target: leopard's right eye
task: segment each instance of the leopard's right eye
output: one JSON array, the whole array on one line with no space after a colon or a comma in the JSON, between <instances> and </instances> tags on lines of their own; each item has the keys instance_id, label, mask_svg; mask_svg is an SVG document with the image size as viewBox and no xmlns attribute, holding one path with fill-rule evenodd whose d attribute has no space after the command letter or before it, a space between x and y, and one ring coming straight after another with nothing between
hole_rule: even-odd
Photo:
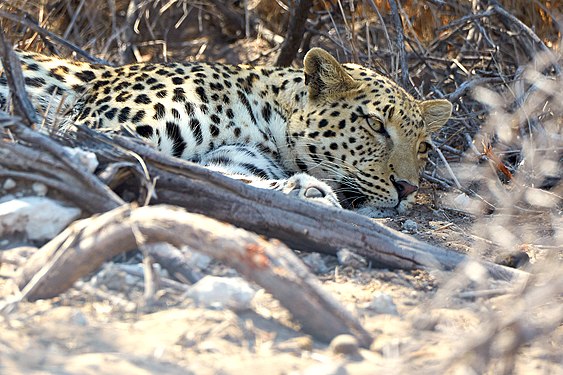
<instances>
[{"instance_id":1,"label":"leopard's right eye","mask_svg":"<svg viewBox=\"0 0 563 375\"><path fill-rule=\"evenodd\" d=\"M418 147L418 153L423 154L427 153L431 148L431 145L427 142L421 142Z\"/></svg>"}]
</instances>

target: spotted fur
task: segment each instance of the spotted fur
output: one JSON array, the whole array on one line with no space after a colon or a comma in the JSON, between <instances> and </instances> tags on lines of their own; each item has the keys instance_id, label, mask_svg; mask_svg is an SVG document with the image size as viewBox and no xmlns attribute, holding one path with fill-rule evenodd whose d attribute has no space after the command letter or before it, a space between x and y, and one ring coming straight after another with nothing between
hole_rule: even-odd
<instances>
[{"instance_id":1,"label":"spotted fur","mask_svg":"<svg viewBox=\"0 0 563 375\"><path fill-rule=\"evenodd\" d=\"M450 118L451 104L445 100L418 101L389 79L359 65L339 63L323 49L314 48L305 56L304 69L200 63L147 63L115 67L78 62L27 52L19 52L27 89L40 114L51 124L85 124L100 131L127 129L144 138L163 153L197 162L259 187L289 191L294 187L303 190L296 194L305 199L328 199L329 204L338 206L334 192L343 204L375 217L390 209L404 210L412 203L419 184L419 174L425 163L430 145L430 133L439 129ZM6 79L0 77L0 105L5 106L9 96Z\"/></svg>"}]
</instances>

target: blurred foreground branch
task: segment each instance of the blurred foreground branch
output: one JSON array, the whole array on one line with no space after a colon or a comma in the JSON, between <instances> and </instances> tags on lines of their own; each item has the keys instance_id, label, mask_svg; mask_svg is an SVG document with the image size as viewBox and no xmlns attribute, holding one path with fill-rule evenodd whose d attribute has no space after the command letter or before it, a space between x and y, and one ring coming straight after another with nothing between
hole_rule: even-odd
<instances>
[{"instance_id":1,"label":"blurred foreground branch","mask_svg":"<svg viewBox=\"0 0 563 375\"><path fill-rule=\"evenodd\" d=\"M175 207L159 206L145 207L133 209L129 206L123 206L99 216L76 222L37 252L30 258L18 277L17 282L26 299L33 300L54 297L71 287L75 281L98 269L103 263L116 255L138 247L139 233L144 244L167 242L177 247L188 246L192 249L209 255L235 269L248 279L262 286L285 306L306 332L323 341L328 342L337 335L347 333L357 337L362 346L368 347L372 339L356 319L320 288L320 284L288 247L277 241L266 241L259 236L203 216L189 213Z\"/></svg>"}]
</instances>

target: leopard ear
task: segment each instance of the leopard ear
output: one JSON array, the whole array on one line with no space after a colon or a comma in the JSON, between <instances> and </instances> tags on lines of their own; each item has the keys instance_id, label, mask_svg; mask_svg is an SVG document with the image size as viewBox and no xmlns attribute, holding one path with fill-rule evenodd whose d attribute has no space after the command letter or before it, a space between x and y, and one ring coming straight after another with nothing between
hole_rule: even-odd
<instances>
[{"instance_id":1,"label":"leopard ear","mask_svg":"<svg viewBox=\"0 0 563 375\"><path fill-rule=\"evenodd\" d=\"M419 104L421 108L424 121L429 132L432 133L437 131L447 122L451 115L452 109L452 105L449 101L442 99L434 100L421 101Z\"/></svg>"},{"instance_id":2,"label":"leopard ear","mask_svg":"<svg viewBox=\"0 0 563 375\"><path fill-rule=\"evenodd\" d=\"M304 62L305 83L309 88L309 97L312 99L348 91L358 87L360 83L353 79L344 69L336 59L323 49L319 48L313 48L305 55Z\"/></svg>"}]
</instances>

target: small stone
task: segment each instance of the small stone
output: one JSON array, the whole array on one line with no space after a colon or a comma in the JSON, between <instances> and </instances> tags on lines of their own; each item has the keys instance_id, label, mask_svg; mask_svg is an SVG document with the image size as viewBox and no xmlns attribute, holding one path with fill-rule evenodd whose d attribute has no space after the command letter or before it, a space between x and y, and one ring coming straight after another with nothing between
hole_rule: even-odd
<instances>
[{"instance_id":1,"label":"small stone","mask_svg":"<svg viewBox=\"0 0 563 375\"><path fill-rule=\"evenodd\" d=\"M415 221L408 219L409 220L405 220L402 224L402 229L407 232L412 233L416 233L418 228L417 224Z\"/></svg>"},{"instance_id":2,"label":"small stone","mask_svg":"<svg viewBox=\"0 0 563 375\"><path fill-rule=\"evenodd\" d=\"M323 363L314 365L307 368L305 370L302 374L305 375L347 375L348 373L346 369L340 364L336 363L332 363Z\"/></svg>"},{"instance_id":3,"label":"small stone","mask_svg":"<svg viewBox=\"0 0 563 375\"><path fill-rule=\"evenodd\" d=\"M204 306L215 308L222 308L226 307L238 311L246 310L250 308L250 304L256 292L249 285L245 280L239 277L226 278L224 277L206 276L191 287L187 294L187 296L196 302Z\"/></svg>"},{"instance_id":4,"label":"small stone","mask_svg":"<svg viewBox=\"0 0 563 375\"><path fill-rule=\"evenodd\" d=\"M130 292L132 288L139 284L142 278L131 275L124 270L128 268L142 273L142 264L122 264L118 265L110 262L105 264L99 272L89 280L94 285L109 290L125 293Z\"/></svg>"},{"instance_id":5,"label":"small stone","mask_svg":"<svg viewBox=\"0 0 563 375\"><path fill-rule=\"evenodd\" d=\"M200 252L190 250L188 251L183 251L185 259L189 266L193 268L197 268L203 270L208 268L212 260L212 258Z\"/></svg>"},{"instance_id":6,"label":"small stone","mask_svg":"<svg viewBox=\"0 0 563 375\"><path fill-rule=\"evenodd\" d=\"M342 249L337 252L337 258L340 265L345 266L350 266L354 268L361 268L366 267L368 263L365 258L346 249Z\"/></svg>"},{"instance_id":7,"label":"small stone","mask_svg":"<svg viewBox=\"0 0 563 375\"><path fill-rule=\"evenodd\" d=\"M457 208L462 209L466 209L470 206L471 202L471 198L467 195L465 193L461 193L454 198L454 203Z\"/></svg>"},{"instance_id":8,"label":"small stone","mask_svg":"<svg viewBox=\"0 0 563 375\"><path fill-rule=\"evenodd\" d=\"M494 260L494 263L504 266L514 268L522 268L530 263L530 258L528 254L522 251L513 252L497 255Z\"/></svg>"},{"instance_id":9,"label":"small stone","mask_svg":"<svg viewBox=\"0 0 563 375\"><path fill-rule=\"evenodd\" d=\"M313 340L308 336L302 336L298 337L284 341L276 345L276 349L282 352L287 352L292 353L299 354L305 351L312 351L313 347Z\"/></svg>"},{"instance_id":10,"label":"small stone","mask_svg":"<svg viewBox=\"0 0 563 375\"><path fill-rule=\"evenodd\" d=\"M346 334L336 336L330 343L330 348L334 354L357 355L359 352L359 344L357 340L354 336Z\"/></svg>"},{"instance_id":11,"label":"small stone","mask_svg":"<svg viewBox=\"0 0 563 375\"><path fill-rule=\"evenodd\" d=\"M321 254L317 253L310 253L303 257L302 260L310 269L313 273L318 274L323 274L328 272L329 270Z\"/></svg>"},{"instance_id":12,"label":"small stone","mask_svg":"<svg viewBox=\"0 0 563 375\"><path fill-rule=\"evenodd\" d=\"M65 146L64 148L74 161L80 165L87 171L91 173L95 171L99 164L95 153L88 151L83 150L79 148L71 148Z\"/></svg>"},{"instance_id":13,"label":"small stone","mask_svg":"<svg viewBox=\"0 0 563 375\"><path fill-rule=\"evenodd\" d=\"M37 183L37 182L32 184L32 190L33 190L35 194L42 197L46 195L48 190L47 186L41 183Z\"/></svg>"},{"instance_id":14,"label":"small stone","mask_svg":"<svg viewBox=\"0 0 563 375\"><path fill-rule=\"evenodd\" d=\"M71 318L72 322L80 326L87 326L88 324L88 320L84 314L80 311L74 311L71 316Z\"/></svg>"},{"instance_id":15,"label":"small stone","mask_svg":"<svg viewBox=\"0 0 563 375\"><path fill-rule=\"evenodd\" d=\"M62 231L71 222L78 218L81 212L78 208L66 207L54 200L44 197L26 197L0 203L0 237L18 232L26 235L28 240L50 240Z\"/></svg>"},{"instance_id":16,"label":"small stone","mask_svg":"<svg viewBox=\"0 0 563 375\"><path fill-rule=\"evenodd\" d=\"M381 292L376 292L371 300L366 307L368 309L378 314L399 315L395 304L391 296L385 293Z\"/></svg>"},{"instance_id":17,"label":"small stone","mask_svg":"<svg viewBox=\"0 0 563 375\"><path fill-rule=\"evenodd\" d=\"M5 180L2 187L3 187L4 190L10 190L16 187L16 183L13 179L9 178Z\"/></svg>"}]
</instances>

